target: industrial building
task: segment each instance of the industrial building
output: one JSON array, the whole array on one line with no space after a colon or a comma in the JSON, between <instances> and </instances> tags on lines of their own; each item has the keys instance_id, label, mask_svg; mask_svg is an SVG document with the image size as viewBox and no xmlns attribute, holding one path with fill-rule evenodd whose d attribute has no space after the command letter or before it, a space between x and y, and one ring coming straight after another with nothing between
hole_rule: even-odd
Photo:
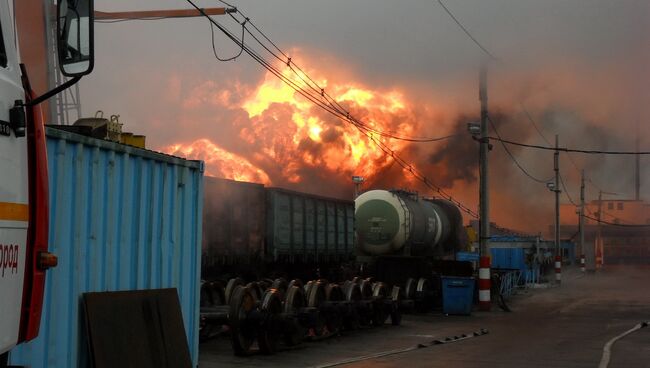
<instances>
[{"instance_id":1,"label":"industrial building","mask_svg":"<svg viewBox=\"0 0 650 368\"><path fill-rule=\"evenodd\" d=\"M566 204L561 206L561 237L576 240L576 254L584 253L587 269L592 270L601 265L632 264L650 264L650 227L644 225L650 224L650 203L639 199L603 199L601 200L593 200L585 204L585 213L584 226L585 248L583 253L579 247L579 216L574 205Z\"/></svg>"}]
</instances>

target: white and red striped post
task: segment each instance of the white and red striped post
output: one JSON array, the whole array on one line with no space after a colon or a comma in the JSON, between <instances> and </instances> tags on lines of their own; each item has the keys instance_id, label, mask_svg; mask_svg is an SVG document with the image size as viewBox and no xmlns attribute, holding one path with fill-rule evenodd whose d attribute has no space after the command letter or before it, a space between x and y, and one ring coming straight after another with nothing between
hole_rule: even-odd
<instances>
[{"instance_id":1,"label":"white and red striped post","mask_svg":"<svg viewBox=\"0 0 650 368\"><path fill-rule=\"evenodd\" d=\"M586 271L585 264L585 255L583 254L581 254L580 258L581 272L585 273L584 272Z\"/></svg>"},{"instance_id":2,"label":"white and red striped post","mask_svg":"<svg viewBox=\"0 0 650 368\"><path fill-rule=\"evenodd\" d=\"M599 241L596 250L596 269L598 269L602 268L603 263L602 254L602 243L600 242Z\"/></svg>"},{"instance_id":3,"label":"white and red striped post","mask_svg":"<svg viewBox=\"0 0 650 368\"><path fill-rule=\"evenodd\" d=\"M491 261L489 256L481 256L479 260L479 278L478 282L479 290L479 309L482 311L490 311L491 307L491 290L490 269L490 265Z\"/></svg>"},{"instance_id":4,"label":"white and red striped post","mask_svg":"<svg viewBox=\"0 0 650 368\"><path fill-rule=\"evenodd\" d=\"M561 283L562 274L561 271L562 256L558 255L555 258L555 269L556 281L558 284Z\"/></svg>"}]
</instances>

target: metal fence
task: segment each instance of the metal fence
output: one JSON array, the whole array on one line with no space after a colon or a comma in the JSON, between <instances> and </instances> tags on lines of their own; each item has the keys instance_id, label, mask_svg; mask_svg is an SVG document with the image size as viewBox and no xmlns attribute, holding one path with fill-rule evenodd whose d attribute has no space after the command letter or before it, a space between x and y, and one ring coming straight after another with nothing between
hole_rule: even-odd
<instances>
[{"instance_id":1,"label":"metal fence","mask_svg":"<svg viewBox=\"0 0 650 368\"><path fill-rule=\"evenodd\" d=\"M498 288L499 294L504 298L508 298L515 294L517 288L519 288L522 283L522 277L523 273L517 269L493 269L494 278Z\"/></svg>"}]
</instances>

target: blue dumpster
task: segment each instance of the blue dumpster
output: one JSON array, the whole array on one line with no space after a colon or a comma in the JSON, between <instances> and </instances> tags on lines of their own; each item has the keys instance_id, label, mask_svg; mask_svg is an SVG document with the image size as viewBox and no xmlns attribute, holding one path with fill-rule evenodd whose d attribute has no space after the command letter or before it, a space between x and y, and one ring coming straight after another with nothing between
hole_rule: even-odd
<instances>
[{"instance_id":1,"label":"blue dumpster","mask_svg":"<svg viewBox=\"0 0 650 368\"><path fill-rule=\"evenodd\" d=\"M442 276L441 279L442 287L443 313L448 314L465 315L469 315L471 312L474 294L475 280L473 277L460 277Z\"/></svg>"}]
</instances>

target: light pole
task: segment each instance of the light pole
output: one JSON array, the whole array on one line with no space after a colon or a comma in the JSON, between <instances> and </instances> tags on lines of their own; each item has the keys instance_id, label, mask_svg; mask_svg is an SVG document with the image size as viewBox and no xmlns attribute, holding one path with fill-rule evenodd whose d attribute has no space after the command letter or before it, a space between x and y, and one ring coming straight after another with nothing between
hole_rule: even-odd
<instances>
[{"instance_id":1,"label":"light pole","mask_svg":"<svg viewBox=\"0 0 650 368\"><path fill-rule=\"evenodd\" d=\"M480 179L479 188L479 211L480 215L479 238L480 249L479 270L479 308L484 311L489 311L491 308L491 282L490 269L491 265L489 249L490 227L489 215L488 166L488 153L489 149L488 126L488 100L487 77L487 66L483 63L479 75L479 85L480 115L481 119L480 126L479 172Z\"/></svg>"},{"instance_id":2,"label":"light pole","mask_svg":"<svg viewBox=\"0 0 650 368\"><path fill-rule=\"evenodd\" d=\"M556 133L555 140L554 164L555 176L555 246L556 250L555 259L556 283L559 285L561 282L561 277L562 253L560 241L560 222L559 201L559 197L561 192L559 188L559 154L558 147L559 141L559 137Z\"/></svg>"},{"instance_id":3,"label":"light pole","mask_svg":"<svg viewBox=\"0 0 650 368\"><path fill-rule=\"evenodd\" d=\"M362 176L352 176L352 180L354 184L354 199L355 199L360 195L361 187L365 180Z\"/></svg>"},{"instance_id":4,"label":"light pole","mask_svg":"<svg viewBox=\"0 0 650 368\"><path fill-rule=\"evenodd\" d=\"M585 189L584 170L583 168L581 175L581 189L580 196L579 221L580 243L580 262L581 272L585 272L586 268L585 267L585 261L584 230L584 223L585 201L584 195Z\"/></svg>"},{"instance_id":5,"label":"light pole","mask_svg":"<svg viewBox=\"0 0 650 368\"><path fill-rule=\"evenodd\" d=\"M555 265L556 283L559 284L561 283L561 260L562 260L560 247L559 234L559 194L561 191L559 190L558 181L559 181L558 172L556 171L555 181L546 183L547 187L550 191L555 193L555 227L554 231L555 259ZM558 159L557 154L558 152L556 150L555 163L555 167L557 167Z\"/></svg>"}]
</instances>

